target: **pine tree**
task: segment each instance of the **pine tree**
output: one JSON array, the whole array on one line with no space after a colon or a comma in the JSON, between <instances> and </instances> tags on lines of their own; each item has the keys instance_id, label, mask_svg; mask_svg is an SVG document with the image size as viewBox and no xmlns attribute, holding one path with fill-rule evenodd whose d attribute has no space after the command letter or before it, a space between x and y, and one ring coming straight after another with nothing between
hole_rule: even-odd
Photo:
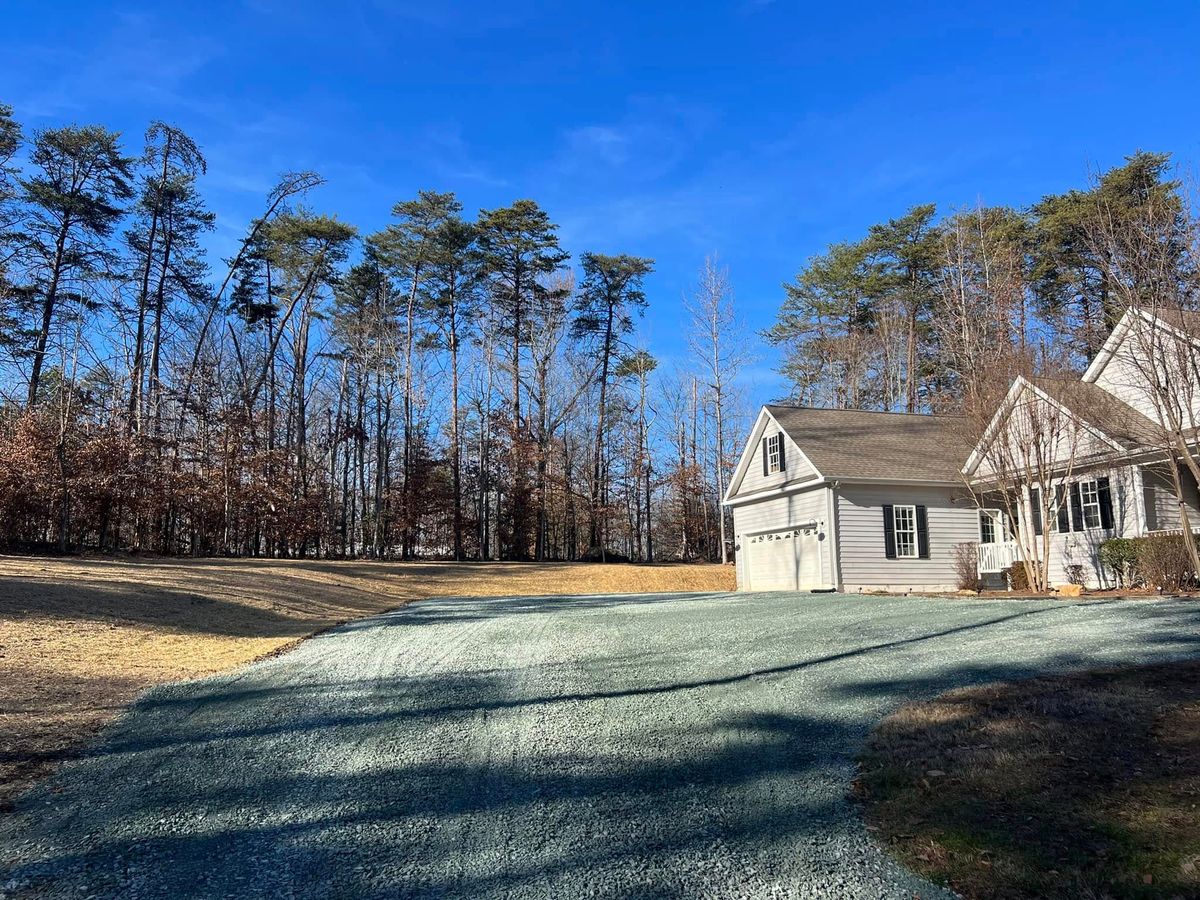
<instances>
[{"instance_id":1,"label":"pine tree","mask_svg":"<svg viewBox=\"0 0 1200 900\"><path fill-rule=\"evenodd\" d=\"M934 300L941 248L939 233L933 222L937 209L932 203L914 207L904 216L870 227L866 243L878 295L873 301L876 330L880 338L880 348L885 357L879 365L884 408L900 406L907 412L917 412L922 404L921 396L930 332L929 318Z\"/></svg>"},{"instance_id":2,"label":"pine tree","mask_svg":"<svg viewBox=\"0 0 1200 900\"><path fill-rule=\"evenodd\" d=\"M416 499L415 494L417 437L414 418L414 353L422 343L421 292L436 252L436 236L446 221L458 214L462 208L453 193L420 191L416 199L397 203L391 213L398 220L374 238L381 259L396 282L398 290L406 296L403 336L404 386L403 507L402 554L406 559L412 556L415 546Z\"/></svg>"},{"instance_id":3,"label":"pine tree","mask_svg":"<svg viewBox=\"0 0 1200 900\"><path fill-rule=\"evenodd\" d=\"M1123 223L1136 220L1139 211L1151 204L1161 207L1180 224L1175 236L1169 237L1176 265L1183 259L1186 243L1178 233L1182 226L1183 202L1179 194L1180 182L1166 178L1170 162L1170 154L1139 151L1126 158L1126 163L1101 175L1092 188L1046 196L1032 208L1034 231L1032 250L1034 291L1045 314L1058 320L1069 335L1072 347L1084 360L1093 356L1124 310L1109 281L1110 261L1105 258L1109 251L1089 238L1099 222Z\"/></svg>"},{"instance_id":4,"label":"pine tree","mask_svg":"<svg viewBox=\"0 0 1200 900\"><path fill-rule=\"evenodd\" d=\"M31 159L35 174L21 182L29 214L26 229L29 245L37 261L38 276L32 289L40 304L40 314L33 328L32 368L28 388L28 404L34 406L54 324L61 302L89 303L84 284L97 273L110 271L115 265L115 256L105 242L125 212L122 203L134 196L131 184L133 160L122 153L118 134L97 126L74 126L35 132Z\"/></svg>"},{"instance_id":5,"label":"pine tree","mask_svg":"<svg viewBox=\"0 0 1200 900\"><path fill-rule=\"evenodd\" d=\"M522 362L526 355L531 325L530 307L549 290L544 281L565 263L570 255L559 247L556 226L533 200L519 200L509 207L480 212L478 223L479 244L500 339L506 342L511 388L509 426L509 463L511 471L507 520L509 527L509 555L513 558L526 558L529 554L529 520L530 494L528 464L528 425L522 414Z\"/></svg>"},{"instance_id":6,"label":"pine tree","mask_svg":"<svg viewBox=\"0 0 1200 900\"><path fill-rule=\"evenodd\" d=\"M462 450L460 403L460 358L462 348L475 326L483 274L477 245L478 233L476 227L455 215L448 216L434 232L425 299L428 315L434 325L438 345L450 356L450 402L449 431L452 503L453 552L455 560L463 559Z\"/></svg>"},{"instance_id":7,"label":"pine tree","mask_svg":"<svg viewBox=\"0 0 1200 900\"><path fill-rule=\"evenodd\" d=\"M19 230L22 209L17 202L19 194L19 168L13 163L22 143L21 128L13 117L12 107L0 103L0 346L9 351L19 346L20 322L12 308L17 292L10 279L9 268L23 247L24 239Z\"/></svg>"},{"instance_id":8,"label":"pine tree","mask_svg":"<svg viewBox=\"0 0 1200 900\"><path fill-rule=\"evenodd\" d=\"M792 382L794 396L802 402L838 408L871 408L883 400L874 373L878 355L875 300L880 289L878 267L870 261L870 246L865 242L833 244L826 253L813 258L791 284L784 285L786 296L776 323L764 335L769 342L784 348L785 358L780 372Z\"/></svg>"},{"instance_id":9,"label":"pine tree","mask_svg":"<svg viewBox=\"0 0 1200 900\"><path fill-rule=\"evenodd\" d=\"M641 315L647 304L642 282L653 270L653 260L625 255L613 256L585 252L581 257L583 276L576 305L577 316L573 328L574 337L590 342L595 348L599 363L598 400L590 507L589 555L598 555L602 560L606 552L602 513L606 498L604 459L607 417L607 397L610 373L618 357L625 348L624 339L632 332L634 316Z\"/></svg>"},{"instance_id":10,"label":"pine tree","mask_svg":"<svg viewBox=\"0 0 1200 900\"><path fill-rule=\"evenodd\" d=\"M143 430L147 417L146 393L158 433L161 410L161 367L164 319L173 300L181 297L203 302L207 295L207 269L200 246L200 236L214 227L215 215L205 209L196 187L197 177L207 171L206 161L195 143L181 130L157 121L147 130L140 195L135 210L138 219L126 237L131 252L132 274L136 279L135 328L128 405L128 430ZM147 316L150 320L149 386L148 390L145 357Z\"/></svg>"}]
</instances>

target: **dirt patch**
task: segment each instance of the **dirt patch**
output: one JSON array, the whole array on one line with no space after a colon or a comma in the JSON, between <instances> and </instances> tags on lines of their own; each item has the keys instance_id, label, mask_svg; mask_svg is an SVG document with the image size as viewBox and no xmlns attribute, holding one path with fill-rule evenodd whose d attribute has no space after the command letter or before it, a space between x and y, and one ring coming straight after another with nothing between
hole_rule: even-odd
<instances>
[{"instance_id":1,"label":"dirt patch","mask_svg":"<svg viewBox=\"0 0 1200 900\"><path fill-rule=\"evenodd\" d=\"M385 611L419 598L458 595L497 596L733 590L733 567L677 564L633 565L490 563L391 563L254 560L127 560L0 557L0 809L117 715L142 690L161 683L213 674L279 651L317 631L345 621Z\"/></svg>"},{"instance_id":2,"label":"dirt patch","mask_svg":"<svg viewBox=\"0 0 1200 900\"><path fill-rule=\"evenodd\" d=\"M905 706L883 722L873 734L854 788L864 803L868 825L910 868L971 898L1099 898L1200 897L1200 663L1191 663L1060 676L955 691L929 702Z\"/></svg>"}]
</instances>

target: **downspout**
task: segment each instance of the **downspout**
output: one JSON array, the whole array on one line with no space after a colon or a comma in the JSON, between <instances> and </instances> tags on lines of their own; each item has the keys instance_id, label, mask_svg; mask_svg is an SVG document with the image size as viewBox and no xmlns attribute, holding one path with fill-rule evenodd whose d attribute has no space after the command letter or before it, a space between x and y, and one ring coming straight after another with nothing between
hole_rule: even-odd
<instances>
[{"instance_id":1,"label":"downspout","mask_svg":"<svg viewBox=\"0 0 1200 900\"><path fill-rule=\"evenodd\" d=\"M836 493L840 485L839 481L833 481L828 484L827 495L827 529L829 537L829 558L831 569L829 582L835 591L844 591L841 577L839 548L838 541L839 527L837 511L837 500Z\"/></svg>"}]
</instances>

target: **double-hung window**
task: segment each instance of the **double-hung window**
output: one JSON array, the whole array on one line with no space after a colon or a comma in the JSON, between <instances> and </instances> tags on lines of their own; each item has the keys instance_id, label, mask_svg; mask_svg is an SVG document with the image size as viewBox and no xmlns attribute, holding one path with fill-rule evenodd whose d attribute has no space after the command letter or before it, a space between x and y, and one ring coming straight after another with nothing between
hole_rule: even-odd
<instances>
[{"instance_id":1,"label":"double-hung window","mask_svg":"<svg viewBox=\"0 0 1200 900\"><path fill-rule=\"evenodd\" d=\"M1066 493L1067 489L1064 485L1058 485L1051 491L1048 514L1051 531L1056 532L1070 532L1069 509Z\"/></svg>"},{"instance_id":2,"label":"double-hung window","mask_svg":"<svg viewBox=\"0 0 1200 900\"><path fill-rule=\"evenodd\" d=\"M897 558L916 558L918 554L918 548L916 514L916 507L911 505L897 505L892 508L895 539L896 554Z\"/></svg>"},{"instance_id":3,"label":"double-hung window","mask_svg":"<svg viewBox=\"0 0 1200 900\"><path fill-rule=\"evenodd\" d=\"M1049 505L1049 526L1052 531L1060 533L1077 532L1089 529L1113 528L1113 518L1110 479L1103 477L1096 479L1057 484L1053 489ZM1035 489L1030 495L1035 504L1040 495Z\"/></svg>"},{"instance_id":4,"label":"double-hung window","mask_svg":"<svg viewBox=\"0 0 1200 900\"><path fill-rule=\"evenodd\" d=\"M774 474L781 471L781 448L782 438L781 434L776 434L766 437L766 444L767 474Z\"/></svg>"},{"instance_id":5,"label":"double-hung window","mask_svg":"<svg viewBox=\"0 0 1200 900\"><path fill-rule=\"evenodd\" d=\"M1101 502L1099 489L1097 481L1085 481L1079 483L1080 499L1080 505L1083 516L1083 527L1088 528L1099 528L1102 524Z\"/></svg>"}]
</instances>

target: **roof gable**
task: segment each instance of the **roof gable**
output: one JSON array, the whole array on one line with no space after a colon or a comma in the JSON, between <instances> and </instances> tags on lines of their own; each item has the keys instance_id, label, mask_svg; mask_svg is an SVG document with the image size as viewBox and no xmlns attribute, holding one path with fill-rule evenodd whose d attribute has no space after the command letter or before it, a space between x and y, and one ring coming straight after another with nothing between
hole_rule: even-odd
<instances>
[{"instance_id":1,"label":"roof gable","mask_svg":"<svg viewBox=\"0 0 1200 900\"><path fill-rule=\"evenodd\" d=\"M988 447L996 440L999 429L1007 427L1023 395L1031 394L1042 402L1050 404L1065 413L1077 426L1073 456L1081 457L1092 455L1080 449L1079 440L1088 439L1104 451L1123 451L1137 449L1153 442L1157 425L1131 407L1095 384L1069 379L1039 377L1031 379L1021 376L1016 379L963 467L963 474L971 478L984 466Z\"/></svg>"},{"instance_id":2,"label":"roof gable","mask_svg":"<svg viewBox=\"0 0 1200 900\"><path fill-rule=\"evenodd\" d=\"M820 478L822 474L771 413L769 407L764 406L760 411L728 485L723 500L727 501L733 499L739 492L753 463L758 457L759 444L768 427L774 426L783 434L788 448L786 452L789 458L798 458L804 466L789 466L784 485L798 480L811 481L813 477ZM796 477L803 474L803 478Z\"/></svg>"},{"instance_id":3,"label":"roof gable","mask_svg":"<svg viewBox=\"0 0 1200 900\"><path fill-rule=\"evenodd\" d=\"M1139 322L1166 329L1181 338L1199 346L1196 334L1200 327L1200 313L1189 310L1153 310L1137 307L1127 309L1081 377L1083 382L1094 383L1099 379L1102 372L1117 354L1130 332Z\"/></svg>"}]
</instances>

